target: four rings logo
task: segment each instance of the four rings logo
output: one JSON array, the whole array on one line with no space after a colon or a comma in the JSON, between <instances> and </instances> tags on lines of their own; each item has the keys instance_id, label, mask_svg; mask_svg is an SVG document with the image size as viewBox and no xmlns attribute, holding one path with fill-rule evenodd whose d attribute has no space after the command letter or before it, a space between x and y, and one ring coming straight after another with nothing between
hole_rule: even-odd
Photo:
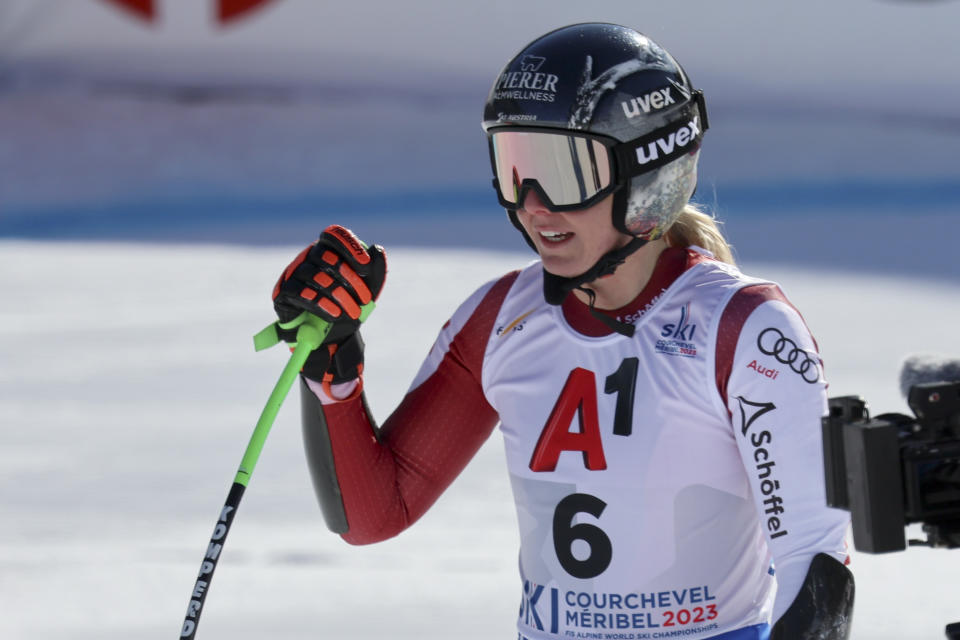
<instances>
[{"instance_id":1,"label":"four rings logo","mask_svg":"<svg viewBox=\"0 0 960 640\"><path fill-rule=\"evenodd\" d=\"M757 346L763 354L773 356L781 363L786 364L806 382L812 384L817 382L820 378L819 362L807 352L797 346L795 342L789 338L785 337L779 329L770 327L762 331L757 338Z\"/></svg>"}]
</instances>

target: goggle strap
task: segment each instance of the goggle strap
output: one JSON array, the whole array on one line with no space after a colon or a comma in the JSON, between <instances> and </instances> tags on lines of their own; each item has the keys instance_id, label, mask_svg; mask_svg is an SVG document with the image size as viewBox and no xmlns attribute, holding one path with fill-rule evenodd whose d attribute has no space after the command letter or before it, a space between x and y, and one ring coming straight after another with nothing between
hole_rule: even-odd
<instances>
[{"instance_id":1,"label":"goggle strap","mask_svg":"<svg viewBox=\"0 0 960 640\"><path fill-rule=\"evenodd\" d=\"M618 167L622 172L622 178L628 178L655 170L683 156L699 149L703 135L707 128L706 112L703 106L702 93L698 91L673 122L629 143L617 145L614 150Z\"/></svg>"},{"instance_id":2,"label":"goggle strap","mask_svg":"<svg viewBox=\"0 0 960 640\"><path fill-rule=\"evenodd\" d=\"M709 129L709 120L706 108L705 100L702 91L698 90L695 90L692 97L696 104L697 104L702 124L702 131L705 132Z\"/></svg>"}]
</instances>

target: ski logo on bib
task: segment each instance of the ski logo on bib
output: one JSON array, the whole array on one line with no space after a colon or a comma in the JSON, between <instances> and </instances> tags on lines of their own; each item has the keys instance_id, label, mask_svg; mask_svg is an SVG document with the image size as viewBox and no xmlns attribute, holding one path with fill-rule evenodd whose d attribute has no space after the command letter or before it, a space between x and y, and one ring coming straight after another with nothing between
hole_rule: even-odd
<instances>
[{"instance_id":1,"label":"ski logo on bib","mask_svg":"<svg viewBox=\"0 0 960 640\"><path fill-rule=\"evenodd\" d=\"M675 323L669 323L662 325L660 334L661 338L657 340L655 348L658 353L675 356L696 357L697 353L696 345L693 341L697 326L689 321L690 315L690 304L689 302L681 308L679 321Z\"/></svg>"}]
</instances>

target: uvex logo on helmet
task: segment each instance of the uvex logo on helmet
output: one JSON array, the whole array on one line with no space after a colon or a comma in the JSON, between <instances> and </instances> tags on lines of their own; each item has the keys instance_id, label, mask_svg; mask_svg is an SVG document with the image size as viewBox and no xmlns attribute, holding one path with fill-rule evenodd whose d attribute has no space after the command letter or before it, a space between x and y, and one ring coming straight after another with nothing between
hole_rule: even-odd
<instances>
[{"instance_id":1,"label":"uvex logo on helmet","mask_svg":"<svg viewBox=\"0 0 960 640\"><path fill-rule=\"evenodd\" d=\"M670 87L656 90L641 97L635 97L628 101L621 102L621 105L627 118L633 118L641 115L641 112L645 114L661 109L671 104L675 104L675 100L672 96Z\"/></svg>"},{"instance_id":2,"label":"uvex logo on helmet","mask_svg":"<svg viewBox=\"0 0 960 640\"><path fill-rule=\"evenodd\" d=\"M701 133L699 122L699 116L693 116L686 125L681 125L678 129L660 137L636 149L636 159L641 166L654 161L662 155L668 156L694 142Z\"/></svg>"}]
</instances>

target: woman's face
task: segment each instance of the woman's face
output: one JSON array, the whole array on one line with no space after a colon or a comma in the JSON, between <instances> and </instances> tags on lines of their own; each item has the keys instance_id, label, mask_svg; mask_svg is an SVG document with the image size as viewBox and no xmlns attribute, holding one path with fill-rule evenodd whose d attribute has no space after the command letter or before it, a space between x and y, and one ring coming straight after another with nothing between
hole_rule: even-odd
<instances>
[{"instance_id":1,"label":"woman's face","mask_svg":"<svg viewBox=\"0 0 960 640\"><path fill-rule=\"evenodd\" d=\"M560 277L574 277L586 271L596 263L602 255L627 243L629 237L617 231L612 224L611 215L613 195L609 196L591 207L574 211L556 212L550 211L533 190L528 190L522 207L517 212L518 219L537 249L545 270Z\"/></svg>"}]
</instances>

